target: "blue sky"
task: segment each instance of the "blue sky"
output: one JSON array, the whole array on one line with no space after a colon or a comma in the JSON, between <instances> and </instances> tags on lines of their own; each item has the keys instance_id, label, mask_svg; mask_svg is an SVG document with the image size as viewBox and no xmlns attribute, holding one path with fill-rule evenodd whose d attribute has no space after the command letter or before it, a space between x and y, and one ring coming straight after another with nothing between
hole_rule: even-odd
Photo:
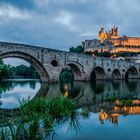
<instances>
[{"instance_id":1,"label":"blue sky","mask_svg":"<svg viewBox=\"0 0 140 140\"><path fill-rule=\"evenodd\" d=\"M139 17L140 11L140 0L0 0L0 41L15 42L20 43L29 44L58 49L64 50L68 50L68 48L80 44L82 40L89 39L98 38L98 31L100 27L105 27L106 30L108 30L114 25L118 26L120 30L120 35L136 36L140 36L140 27L139 29L140 21Z\"/></svg>"}]
</instances>

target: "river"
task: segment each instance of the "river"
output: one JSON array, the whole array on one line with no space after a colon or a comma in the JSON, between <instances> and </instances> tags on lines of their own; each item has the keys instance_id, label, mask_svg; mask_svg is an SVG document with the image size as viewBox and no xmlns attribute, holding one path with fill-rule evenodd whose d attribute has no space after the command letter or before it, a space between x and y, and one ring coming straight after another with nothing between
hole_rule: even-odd
<instances>
[{"instance_id":1,"label":"river","mask_svg":"<svg viewBox=\"0 0 140 140\"><path fill-rule=\"evenodd\" d=\"M113 81L97 81L92 83L90 82L77 82L66 85L66 84L55 83L49 84L45 83L41 83L38 81L22 81L6 81L0 83L0 109L11 109L20 107L20 102L24 99L30 99L30 100L34 98L43 97L47 99L60 96L67 96L69 99L74 101L77 105L77 110L84 110L89 112L87 119L82 117L77 118L77 124L73 127L69 128L69 122L66 123L60 126L56 126L53 140L77 140L94 139L98 140L107 139L113 140L124 139L130 140L135 139L139 139L140 135L139 131L140 129L139 125L140 119L140 80L135 80L123 81L119 80Z\"/></svg>"}]
</instances>

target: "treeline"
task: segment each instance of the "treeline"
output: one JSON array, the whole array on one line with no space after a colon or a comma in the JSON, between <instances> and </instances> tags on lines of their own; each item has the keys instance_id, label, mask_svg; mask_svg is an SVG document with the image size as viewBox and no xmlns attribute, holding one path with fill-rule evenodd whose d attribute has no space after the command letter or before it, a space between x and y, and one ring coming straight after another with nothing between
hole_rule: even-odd
<instances>
[{"instance_id":1,"label":"treeline","mask_svg":"<svg viewBox=\"0 0 140 140\"><path fill-rule=\"evenodd\" d=\"M24 64L17 66L16 67L12 66L12 68L10 65L9 69L8 78L13 79L21 78L25 78L38 79L39 77L39 76L35 69L33 69L35 68L30 65L31 66L22 65Z\"/></svg>"},{"instance_id":2,"label":"treeline","mask_svg":"<svg viewBox=\"0 0 140 140\"><path fill-rule=\"evenodd\" d=\"M23 78L38 79L40 78L34 67L30 65L31 66L22 65L24 64L17 66L12 66L5 64L4 64L3 60L0 60L0 81L3 79L12 79Z\"/></svg>"},{"instance_id":3,"label":"treeline","mask_svg":"<svg viewBox=\"0 0 140 140\"><path fill-rule=\"evenodd\" d=\"M138 56L136 55L140 54L140 52L119 52L121 53L117 53L116 56L118 57L122 56L120 57L127 57Z\"/></svg>"},{"instance_id":4,"label":"treeline","mask_svg":"<svg viewBox=\"0 0 140 140\"><path fill-rule=\"evenodd\" d=\"M98 52L97 50L93 52L85 52L85 54L90 55L92 55L100 57L111 57L112 55L112 53L106 51L102 52Z\"/></svg>"},{"instance_id":5,"label":"treeline","mask_svg":"<svg viewBox=\"0 0 140 140\"><path fill-rule=\"evenodd\" d=\"M129 57L138 56L136 55L140 54L140 52L124 52L112 53L108 51L104 51L98 52L100 51L96 50L93 52L84 52L84 46L83 48L80 44L79 46L69 48L70 53L71 52L82 53L83 54L92 55L100 57Z\"/></svg>"},{"instance_id":6,"label":"treeline","mask_svg":"<svg viewBox=\"0 0 140 140\"><path fill-rule=\"evenodd\" d=\"M102 52L98 52L97 50L93 52L85 52L85 54L97 56L102 57L127 57L138 56L136 55L140 54L139 52L123 52L113 53L106 51Z\"/></svg>"},{"instance_id":7,"label":"treeline","mask_svg":"<svg viewBox=\"0 0 140 140\"><path fill-rule=\"evenodd\" d=\"M72 52L80 53L84 53L84 47L83 47L79 45L80 46L74 47L69 48L69 51Z\"/></svg>"},{"instance_id":8,"label":"treeline","mask_svg":"<svg viewBox=\"0 0 140 140\"><path fill-rule=\"evenodd\" d=\"M90 55L92 55L100 57L129 57L138 56L136 55L140 54L140 52L123 52L113 53L106 51L102 52L98 52L97 50L93 52L85 52L85 54Z\"/></svg>"}]
</instances>

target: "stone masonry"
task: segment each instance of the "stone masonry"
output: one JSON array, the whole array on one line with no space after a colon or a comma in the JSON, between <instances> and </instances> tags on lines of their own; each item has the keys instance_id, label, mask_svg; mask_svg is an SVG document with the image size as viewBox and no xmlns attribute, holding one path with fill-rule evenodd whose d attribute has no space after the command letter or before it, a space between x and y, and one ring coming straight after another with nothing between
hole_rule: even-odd
<instances>
[{"instance_id":1,"label":"stone masonry","mask_svg":"<svg viewBox=\"0 0 140 140\"><path fill-rule=\"evenodd\" d=\"M23 59L33 65L39 74L42 82L58 82L59 78L62 68L67 67L71 67L73 71L75 80L80 81L86 81L95 79L98 80L102 80L121 79L132 78L132 79L136 78L140 78L140 65L136 63L123 60L116 60L112 59L88 56L88 55L69 52L52 49L27 45L12 43L0 42L0 56L1 60L3 58L14 57Z\"/></svg>"}]
</instances>

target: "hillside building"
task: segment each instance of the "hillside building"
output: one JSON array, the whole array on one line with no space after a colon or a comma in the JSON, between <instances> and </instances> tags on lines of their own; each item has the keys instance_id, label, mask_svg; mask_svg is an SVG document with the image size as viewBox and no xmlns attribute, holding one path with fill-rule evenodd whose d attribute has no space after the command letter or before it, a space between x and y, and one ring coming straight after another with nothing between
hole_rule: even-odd
<instances>
[{"instance_id":1,"label":"hillside building","mask_svg":"<svg viewBox=\"0 0 140 140\"><path fill-rule=\"evenodd\" d=\"M140 52L140 41L140 37L134 37L120 36L119 34L118 27L115 27L115 25L112 29L107 32L104 31L104 28L101 28L99 31L99 36L98 34L99 39L87 40L83 41L82 44L82 45L85 49L85 51L96 51L94 50L102 51L100 50L105 51L113 51L114 47L116 52L116 47L120 47L125 51L124 47L128 47L128 49L126 49L127 52L130 46L132 50L132 47L139 47L139 48L135 49L137 53L139 50ZM120 51L121 49L119 48L118 50Z\"/></svg>"}]
</instances>

